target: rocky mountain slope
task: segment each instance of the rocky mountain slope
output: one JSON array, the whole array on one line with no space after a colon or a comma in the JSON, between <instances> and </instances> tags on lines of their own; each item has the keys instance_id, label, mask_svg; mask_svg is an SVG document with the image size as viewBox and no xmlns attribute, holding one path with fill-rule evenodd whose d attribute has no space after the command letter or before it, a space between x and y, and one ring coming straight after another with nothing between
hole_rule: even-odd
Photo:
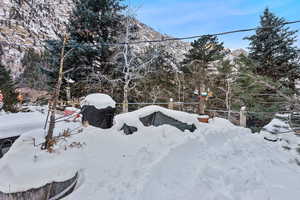
<instances>
[{"instance_id":1,"label":"rocky mountain slope","mask_svg":"<svg viewBox=\"0 0 300 200\"><path fill-rule=\"evenodd\" d=\"M137 23L139 32L138 35L139 40L157 40L169 38L173 38L172 37L168 35L162 34L156 31L150 27L138 21L135 22ZM175 57L180 61L184 58L184 54L186 54L191 47L190 43L182 41L177 41L175 40L171 41L164 42L164 44L167 48L168 51L173 54L177 56ZM143 48L150 45L150 43L144 43L140 45Z\"/></svg>"},{"instance_id":2,"label":"rocky mountain slope","mask_svg":"<svg viewBox=\"0 0 300 200\"><path fill-rule=\"evenodd\" d=\"M68 14L71 10L71 4L66 1L62 5L60 1L40 0L33 1L21 0L4 0L0 2L0 58L3 65L11 69L12 74L14 78L18 77L23 72L24 68L22 63L22 59L26 51L30 48L32 48L39 52L43 50L44 40L56 38L59 32L63 32L65 22L66 23Z\"/></svg>"},{"instance_id":3,"label":"rocky mountain slope","mask_svg":"<svg viewBox=\"0 0 300 200\"><path fill-rule=\"evenodd\" d=\"M0 3L0 60L2 64L10 69L14 78L18 78L24 70L24 67L22 63L22 59L25 53L29 48L33 48L38 52L43 51L44 40L53 39L57 38L59 34L63 33L69 15L72 9L72 5L70 1L63 1L63 3L58 0L53 1L47 0L38 0L34 1L20 0L2 0ZM136 21L138 28L138 38L141 40L155 40L168 37L167 35L163 35L143 23ZM175 54L178 59L180 60L190 47L189 43L178 41L167 43L168 49L171 53ZM140 44L135 48L142 49L150 44Z\"/></svg>"}]
</instances>

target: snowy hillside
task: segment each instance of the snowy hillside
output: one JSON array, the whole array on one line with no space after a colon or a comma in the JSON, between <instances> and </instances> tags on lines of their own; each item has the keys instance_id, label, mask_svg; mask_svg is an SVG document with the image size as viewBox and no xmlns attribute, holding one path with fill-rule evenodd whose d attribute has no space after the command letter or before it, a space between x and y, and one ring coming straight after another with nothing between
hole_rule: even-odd
<instances>
[{"instance_id":1,"label":"snowy hillside","mask_svg":"<svg viewBox=\"0 0 300 200\"><path fill-rule=\"evenodd\" d=\"M151 106L134 112L116 116L114 126L107 130L91 127L79 131L82 127L80 123L71 123L61 122L57 124L56 135L67 127L75 134L58 141L54 148L54 152L50 154L33 145L33 137L38 145L43 139L43 129L37 129L27 132L20 137L9 151L0 161L0 192L13 192L22 191L37 187L53 181L67 180L79 171L79 181L73 193L63 199L70 200L76 200L80 199L91 200L99 199L146 200L160 199L167 200L185 199L196 200L200 199L211 200L237 200L270 199L274 200L291 199L297 199L300 194L300 169L295 160L298 155L285 151L279 143L268 142L259 134L252 134L250 130L235 126L226 120L218 118L211 119L209 124L197 122L197 115L191 115L184 113ZM144 127L138 119L156 110L183 122L194 124L197 128L194 132L182 131L170 125L165 125L157 127ZM138 131L131 135L125 135L120 128L124 123L137 126ZM9 118L2 115L0 119L0 126L8 122ZM36 121L36 125L40 123L32 112L32 120L26 115L27 121ZM13 114L16 119L24 119L23 114Z\"/></svg>"}]
</instances>

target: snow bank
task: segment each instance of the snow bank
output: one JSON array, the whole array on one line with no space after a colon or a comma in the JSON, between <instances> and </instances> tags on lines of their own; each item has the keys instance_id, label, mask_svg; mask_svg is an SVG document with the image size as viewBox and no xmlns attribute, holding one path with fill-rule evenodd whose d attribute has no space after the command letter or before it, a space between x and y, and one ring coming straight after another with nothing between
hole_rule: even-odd
<instances>
[{"instance_id":1,"label":"snow bank","mask_svg":"<svg viewBox=\"0 0 300 200\"><path fill-rule=\"evenodd\" d=\"M276 114L274 119L272 119L270 123L263 127L263 130L274 134L279 134L288 132L292 130L288 122L289 118L289 115L285 114Z\"/></svg>"},{"instance_id":2,"label":"snow bank","mask_svg":"<svg viewBox=\"0 0 300 200\"><path fill-rule=\"evenodd\" d=\"M32 139L41 140L41 132L37 130L21 136L6 155L0 161L0 191L9 192L24 190L50 182L71 178L78 170L81 177L75 191L63 200L69 200L86 199L84 200L107 199L138 200L142 199L149 200L157 199L172 200L180 199L193 200L203 199L208 200L224 199L229 200L237 200L270 199L274 200L291 199L297 199L300 194L300 167L296 164L294 155L286 151L279 145L265 141L259 134L252 134L250 130L235 126L225 119L215 118L207 124L196 121L198 116L151 106L134 112L116 116L115 126L110 129L101 129L93 127L86 128L81 132L57 143L52 154L43 151L33 145ZM186 123L195 123L197 130L192 133L187 131L184 135L179 129L167 125L156 127L143 127L137 119L145 116L159 110L169 116ZM123 121L139 128L138 134L126 136L119 130L119 126ZM57 128L55 134L66 128L73 129L81 125L77 123L62 123Z\"/></svg>"},{"instance_id":3,"label":"snow bank","mask_svg":"<svg viewBox=\"0 0 300 200\"><path fill-rule=\"evenodd\" d=\"M36 112L22 113L18 113L4 114L0 115L0 139L10 137L17 136L22 134L28 131L30 131L34 129L41 128L43 127L46 119L46 113L42 113L37 111Z\"/></svg>"},{"instance_id":4,"label":"snow bank","mask_svg":"<svg viewBox=\"0 0 300 200\"><path fill-rule=\"evenodd\" d=\"M3 109L1 110L0 111L0 116L3 115L7 114L6 113ZM1 104L0 106L1 108Z\"/></svg>"},{"instance_id":5,"label":"snow bank","mask_svg":"<svg viewBox=\"0 0 300 200\"><path fill-rule=\"evenodd\" d=\"M23 134L18 138L10 149L0 160L0 191L5 193L25 191L34 188L38 188L42 186L55 181L58 182L64 181L73 177L79 169L78 164L82 162L82 154L77 152L81 150L77 148L72 148L68 149L73 142L72 138L67 141L62 140L57 143L52 154L41 150L41 143L44 142L46 131L41 128L38 128ZM76 123L56 123L57 128L54 134L55 137L64 130L68 128L73 129L79 125Z\"/></svg>"},{"instance_id":6,"label":"snow bank","mask_svg":"<svg viewBox=\"0 0 300 200\"><path fill-rule=\"evenodd\" d=\"M95 94L91 94L85 97L85 99L81 101L81 106L88 105L92 105L94 106L98 109L102 109L106 108L110 106L110 107L115 108L116 104L116 103L109 95L98 93L93 93Z\"/></svg>"},{"instance_id":7,"label":"snow bank","mask_svg":"<svg viewBox=\"0 0 300 200\"><path fill-rule=\"evenodd\" d=\"M276 114L275 118L271 120L271 122L265 126L259 134L265 138L267 140L271 141L276 142L284 149L292 154L300 161L300 136L295 134L289 123L289 114Z\"/></svg>"}]
</instances>

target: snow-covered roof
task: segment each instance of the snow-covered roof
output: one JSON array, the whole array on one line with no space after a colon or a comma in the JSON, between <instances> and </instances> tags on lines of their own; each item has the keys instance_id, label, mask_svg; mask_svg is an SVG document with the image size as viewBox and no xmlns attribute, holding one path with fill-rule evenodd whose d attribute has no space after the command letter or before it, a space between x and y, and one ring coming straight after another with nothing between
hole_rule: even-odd
<instances>
[{"instance_id":1,"label":"snow-covered roof","mask_svg":"<svg viewBox=\"0 0 300 200\"><path fill-rule=\"evenodd\" d=\"M116 104L116 102L108 95L100 93L93 93L95 94L90 94L84 98L81 102L81 106L88 105L92 105L96 107L98 109L102 109L106 108L110 106L110 107L115 108Z\"/></svg>"}]
</instances>

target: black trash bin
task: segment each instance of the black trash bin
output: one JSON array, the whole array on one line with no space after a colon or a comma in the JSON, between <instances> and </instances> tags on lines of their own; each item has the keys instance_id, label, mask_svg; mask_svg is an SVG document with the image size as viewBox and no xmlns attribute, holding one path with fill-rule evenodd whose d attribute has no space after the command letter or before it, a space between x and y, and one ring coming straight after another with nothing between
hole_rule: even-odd
<instances>
[{"instance_id":1,"label":"black trash bin","mask_svg":"<svg viewBox=\"0 0 300 200\"><path fill-rule=\"evenodd\" d=\"M82 120L83 124L86 120L90 125L97 127L105 129L111 128L113 125L113 120L115 112L115 108L109 107L102 109L98 109L94 106L90 105L86 105L82 107L81 112L82 116Z\"/></svg>"}]
</instances>

